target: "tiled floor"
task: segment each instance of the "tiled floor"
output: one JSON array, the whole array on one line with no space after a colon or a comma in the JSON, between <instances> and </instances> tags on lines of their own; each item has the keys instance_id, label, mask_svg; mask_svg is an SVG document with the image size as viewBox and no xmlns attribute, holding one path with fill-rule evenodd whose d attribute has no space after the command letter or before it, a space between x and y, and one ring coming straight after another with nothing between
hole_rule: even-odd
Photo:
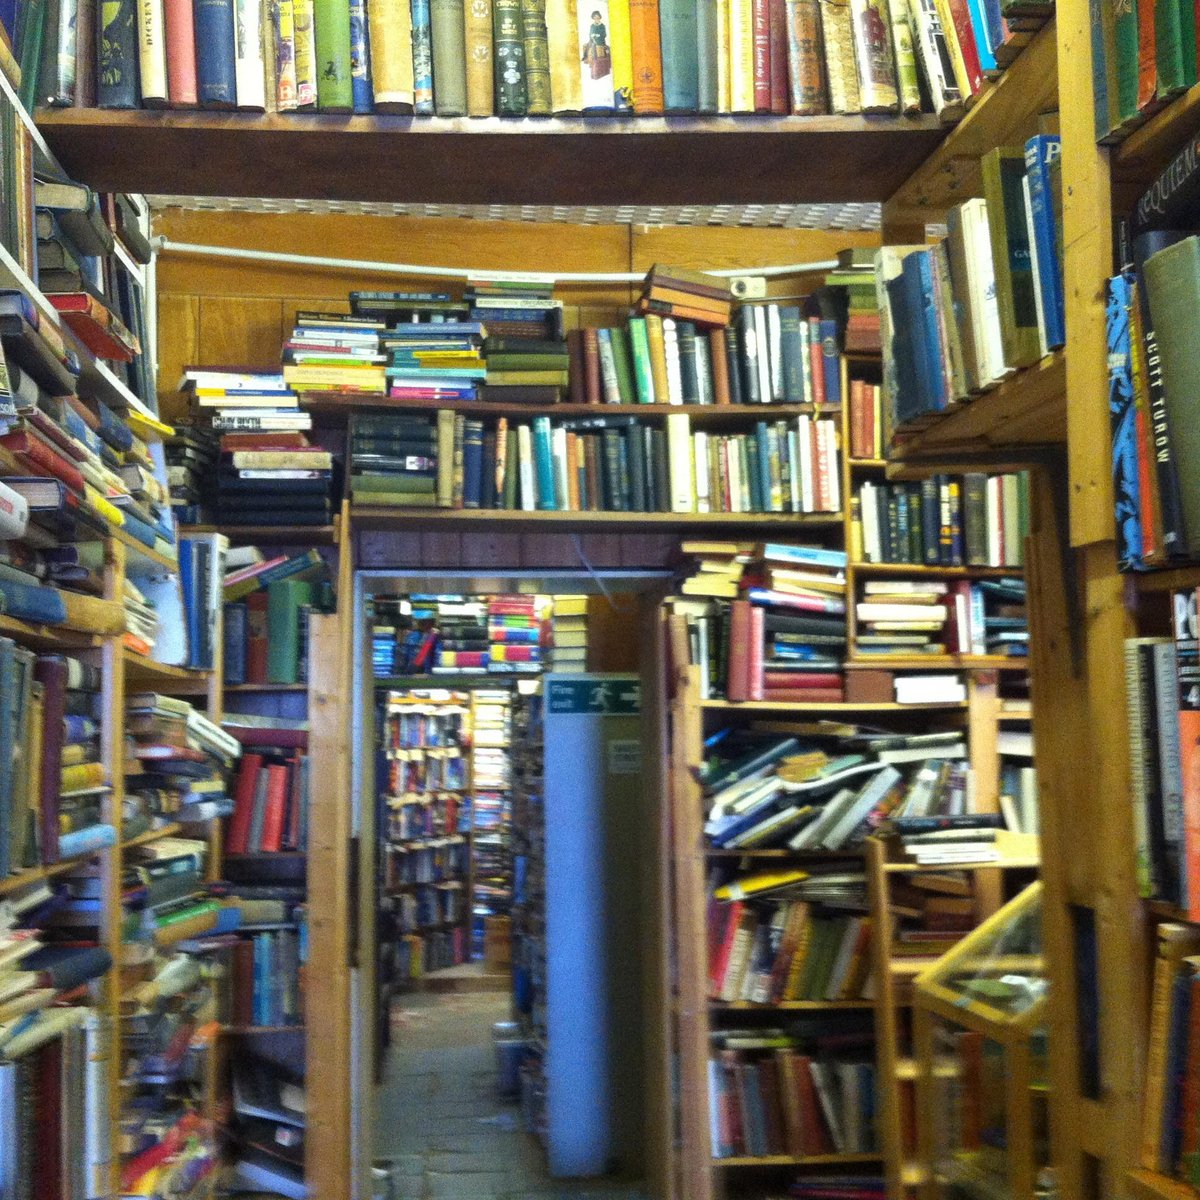
<instances>
[{"instance_id":1,"label":"tiled floor","mask_svg":"<svg viewBox=\"0 0 1200 1200\"><path fill-rule=\"evenodd\" d=\"M492 1024L509 1018L508 995L489 992L437 994L417 993L403 997L393 1009L393 1041L377 1106L376 1162L389 1172L391 1191L379 1193L388 1200L557 1200L640 1200L640 1192L601 1181L557 1181L549 1179L539 1143L521 1130L518 1105L497 1098Z\"/></svg>"}]
</instances>

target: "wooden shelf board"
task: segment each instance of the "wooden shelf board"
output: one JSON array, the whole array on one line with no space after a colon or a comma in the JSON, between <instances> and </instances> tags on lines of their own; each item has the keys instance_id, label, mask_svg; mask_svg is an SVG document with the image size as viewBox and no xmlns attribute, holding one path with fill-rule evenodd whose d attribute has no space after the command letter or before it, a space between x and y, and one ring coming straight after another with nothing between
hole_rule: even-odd
<instances>
[{"instance_id":1,"label":"wooden shelf board","mask_svg":"<svg viewBox=\"0 0 1200 1200\"><path fill-rule=\"evenodd\" d=\"M854 1154L847 1153L805 1156L776 1155L760 1156L737 1156L712 1159L712 1167L717 1168L761 1167L814 1165L873 1164L881 1162L881 1156L877 1154Z\"/></svg>"},{"instance_id":2,"label":"wooden shelf board","mask_svg":"<svg viewBox=\"0 0 1200 1200\"><path fill-rule=\"evenodd\" d=\"M269 545L293 545L316 546L337 544L337 525L323 526L230 526L198 525L180 527L180 535L215 533L225 534L233 545L247 545L257 543Z\"/></svg>"},{"instance_id":3,"label":"wooden shelf board","mask_svg":"<svg viewBox=\"0 0 1200 1200\"><path fill-rule=\"evenodd\" d=\"M299 684L236 684L226 685L222 690L227 693L307 693L308 687L307 683Z\"/></svg>"},{"instance_id":4,"label":"wooden shelf board","mask_svg":"<svg viewBox=\"0 0 1200 1200\"><path fill-rule=\"evenodd\" d=\"M181 831L182 827L178 822L172 822L165 826L147 831L133 838L121 842L121 849L126 850L144 845L151 844L177 834Z\"/></svg>"},{"instance_id":5,"label":"wooden shelf board","mask_svg":"<svg viewBox=\"0 0 1200 1200\"><path fill-rule=\"evenodd\" d=\"M355 412L402 412L434 415L442 409L473 416L529 420L541 416L564 419L622 416L657 419L685 413L695 427L706 427L745 423L749 421L790 419L803 415L835 415L841 412L840 406L805 404L734 405L610 404L578 404L566 402L546 405L497 403L481 400L404 400L383 396L348 395L336 399L332 394L310 393L299 395L304 410L321 417L348 417Z\"/></svg>"},{"instance_id":6,"label":"wooden shelf board","mask_svg":"<svg viewBox=\"0 0 1200 1200\"><path fill-rule=\"evenodd\" d=\"M1200 585L1200 562L1144 572L1132 572L1125 575L1125 579L1139 592L1149 594L1173 591L1179 589L1194 589Z\"/></svg>"},{"instance_id":7,"label":"wooden shelf board","mask_svg":"<svg viewBox=\"0 0 1200 1200\"><path fill-rule=\"evenodd\" d=\"M219 1032L223 1036L255 1036L281 1034L303 1034L306 1028L302 1023L295 1025L262 1026L244 1025L222 1025Z\"/></svg>"},{"instance_id":8,"label":"wooden shelf board","mask_svg":"<svg viewBox=\"0 0 1200 1200\"><path fill-rule=\"evenodd\" d=\"M158 194L269 197L454 204L626 204L633 195L646 205L883 201L893 194L927 159L946 135L946 127L936 116L729 116L438 119L406 116L362 116L62 108L37 112L38 128L71 177L86 178L95 190Z\"/></svg>"},{"instance_id":9,"label":"wooden shelf board","mask_svg":"<svg viewBox=\"0 0 1200 1200\"><path fill-rule=\"evenodd\" d=\"M894 874L966 870L995 869L1037 869L1041 866L1039 858L1032 856L1010 856L995 861L956 863L930 864L918 864L914 862L889 862L884 865L884 871Z\"/></svg>"},{"instance_id":10,"label":"wooden shelf board","mask_svg":"<svg viewBox=\"0 0 1200 1200\"><path fill-rule=\"evenodd\" d=\"M211 675L211 671L181 667L157 662L125 647L124 658L127 683L142 680L164 683L166 690L175 690L175 684L206 689Z\"/></svg>"},{"instance_id":11,"label":"wooden shelf board","mask_svg":"<svg viewBox=\"0 0 1200 1200\"><path fill-rule=\"evenodd\" d=\"M887 458L877 458L861 459L849 458L848 463L851 469L859 468L866 469L881 469L887 466Z\"/></svg>"},{"instance_id":12,"label":"wooden shelf board","mask_svg":"<svg viewBox=\"0 0 1200 1200\"><path fill-rule=\"evenodd\" d=\"M246 861L281 860L295 860L307 858L307 851L258 851L244 853L225 853L223 857L225 861L233 861L242 862Z\"/></svg>"},{"instance_id":13,"label":"wooden shelf board","mask_svg":"<svg viewBox=\"0 0 1200 1200\"><path fill-rule=\"evenodd\" d=\"M97 855L111 848L105 847L85 854L62 860L56 863L29 868L4 878L0 879L0 895L5 895L41 881L53 878L71 872Z\"/></svg>"},{"instance_id":14,"label":"wooden shelf board","mask_svg":"<svg viewBox=\"0 0 1200 1200\"><path fill-rule=\"evenodd\" d=\"M1021 577L1023 569L1019 567L971 566L944 566L924 564L896 563L853 562L848 564L847 570L859 576L894 576L906 578L928 577L932 579L959 578L996 578Z\"/></svg>"},{"instance_id":15,"label":"wooden shelf board","mask_svg":"<svg viewBox=\"0 0 1200 1200\"><path fill-rule=\"evenodd\" d=\"M1138 1170L1129 1173L1128 1180L1133 1200L1196 1200L1200 1193L1189 1184L1153 1171Z\"/></svg>"},{"instance_id":16,"label":"wooden shelf board","mask_svg":"<svg viewBox=\"0 0 1200 1200\"><path fill-rule=\"evenodd\" d=\"M710 1001L709 1008L714 1011L761 1012L782 1011L873 1010L875 1005L873 1000L836 1000L830 1001L808 1000L782 1001L762 1004L740 1001L736 1002Z\"/></svg>"},{"instance_id":17,"label":"wooden shelf board","mask_svg":"<svg viewBox=\"0 0 1200 1200\"><path fill-rule=\"evenodd\" d=\"M1061 443L1066 437L1066 365L1064 352L1056 351L1030 367L1018 372L992 390L966 403L946 410L919 429L898 430L889 453L889 478L906 470L921 471L927 475L933 461L952 461L955 454ZM1012 467L1020 466L1020 450L1014 449ZM989 465L988 470L1000 470L1001 466Z\"/></svg>"},{"instance_id":18,"label":"wooden shelf board","mask_svg":"<svg viewBox=\"0 0 1200 1200\"><path fill-rule=\"evenodd\" d=\"M865 853L861 850L838 851L775 849L730 849L709 847L705 851L706 856L712 858L740 858L744 857L769 859L811 860L850 859L862 861Z\"/></svg>"},{"instance_id":19,"label":"wooden shelf board","mask_svg":"<svg viewBox=\"0 0 1200 1200\"><path fill-rule=\"evenodd\" d=\"M27 647L42 650L70 650L77 651L96 648L101 644L101 638L94 634L65 627L32 624L10 616L0 614L0 635L7 636Z\"/></svg>"},{"instance_id":20,"label":"wooden shelf board","mask_svg":"<svg viewBox=\"0 0 1200 1200\"><path fill-rule=\"evenodd\" d=\"M179 568L178 560L169 557L146 545L120 528L112 528L108 536L124 545L128 556L141 562L150 564L170 572L178 572Z\"/></svg>"},{"instance_id":21,"label":"wooden shelf board","mask_svg":"<svg viewBox=\"0 0 1200 1200\"><path fill-rule=\"evenodd\" d=\"M1157 917L1172 921L1187 922L1191 921L1188 911L1170 902L1163 900L1153 900L1149 899L1144 901L1146 911Z\"/></svg>"},{"instance_id":22,"label":"wooden shelf board","mask_svg":"<svg viewBox=\"0 0 1200 1200\"><path fill-rule=\"evenodd\" d=\"M1195 134L1200 116L1200 85L1196 85L1163 106L1113 149L1110 161L1114 175L1128 183L1149 183L1191 136Z\"/></svg>"},{"instance_id":23,"label":"wooden shelf board","mask_svg":"<svg viewBox=\"0 0 1200 1200\"><path fill-rule=\"evenodd\" d=\"M472 509L417 509L398 507L358 505L351 508L351 524L357 530L386 530L427 527L467 528L477 526L489 529L544 529L548 532L566 532L576 529L600 530L667 531L678 529L730 528L779 532L808 528L841 526L843 514L717 513L676 513L543 511Z\"/></svg>"},{"instance_id":24,"label":"wooden shelf board","mask_svg":"<svg viewBox=\"0 0 1200 1200\"><path fill-rule=\"evenodd\" d=\"M844 666L847 670L879 669L898 670L906 669L963 670L1029 671L1028 659L1005 656L931 655L886 655L852 656L845 661Z\"/></svg>"},{"instance_id":25,"label":"wooden shelf board","mask_svg":"<svg viewBox=\"0 0 1200 1200\"><path fill-rule=\"evenodd\" d=\"M966 707L965 702L913 705L894 702L880 702L856 704L843 702L812 703L758 701L734 702L718 699L701 701L701 708L725 712L819 714L905 712L939 710L960 710Z\"/></svg>"},{"instance_id":26,"label":"wooden shelf board","mask_svg":"<svg viewBox=\"0 0 1200 1200\"><path fill-rule=\"evenodd\" d=\"M1008 723L1029 723L1032 719L1032 709L1023 712L1002 710L997 717L998 722L1003 724Z\"/></svg>"},{"instance_id":27,"label":"wooden shelf board","mask_svg":"<svg viewBox=\"0 0 1200 1200\"><path fill-rule=\"evenodd\" d=\"M1036 114L1057 107L1057 51L1055 21L1050 20L995 82L986 82L961 121L929 157L890 198L889 218L903 224L941 219L948 207L982 193L981 157L996 146L1024 145Z\"/></svg>"}]
</instances>

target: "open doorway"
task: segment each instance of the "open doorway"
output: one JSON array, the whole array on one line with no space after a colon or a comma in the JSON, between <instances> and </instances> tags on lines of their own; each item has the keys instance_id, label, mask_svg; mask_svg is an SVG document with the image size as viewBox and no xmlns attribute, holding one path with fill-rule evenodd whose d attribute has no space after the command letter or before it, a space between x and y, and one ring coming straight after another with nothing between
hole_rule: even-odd
<instances>
[{"instance_id":1,"label":"open doorway","mask_svg":"<svg viewBox=\"0 0 1200 1200\"><path fill-rule=\"evenodd\" d=\"M661 573L529 572L491 578L362 572L357 587L363 687L358 688L363 746L357 756L363 870L371 872L374 981L361 980L357 1054L369 1055L376 1088L359 1117L376 1166L377 1194L391 1198L458 1196L542 1198L582 1195L631 1200L644 1195L648 1058L658 1051L642 1042L654 988L642 970L658 909L646 859L664 812L654 754L658 655L646 651L668 576Z\"/></svg>"}]
</instances>

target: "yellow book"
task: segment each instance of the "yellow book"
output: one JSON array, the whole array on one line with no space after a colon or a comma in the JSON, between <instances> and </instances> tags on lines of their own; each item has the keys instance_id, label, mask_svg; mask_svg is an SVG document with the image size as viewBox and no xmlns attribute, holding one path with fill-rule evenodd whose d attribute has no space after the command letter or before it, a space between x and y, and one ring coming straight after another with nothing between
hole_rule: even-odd
<instances>
[{"instance_id":1,"label":"yellow book","mask_svg":"<svg viewBox=\"0 0 1200 1200\"><path fill-rule=\"evenodd\" d=\"M582 113L583 101L581 66L581 48L578 35L578 13L577 0L556 0L547 6L546 17L551 83L552 111L556 114Z\"/></svg>"},{"instance_id":2,"label":"yellow book","mask_svg":"<svg viewBox=\"0 0 1200 1200\"><path fill-rule=\"evenodd\" d=\"M588 609L588 597L584 595L561 595L553 597L553 616L556 618L568 616L586 616Z\"/></svg>"},{"instance_id":3,"label":"yellow book","mask_svg":"<svg viewBox=\"0 0 1200 1200\"><path fill-rule=\"evenodd\" d=\"M66 626L101 636L116 636L122 634L125 628L125 616L124 607L120 602L100 599L65 590L59 590L66 612Z\"/></svg>"},{"instance_id":4,"label":"yellow book","mask_svg":"<svg viewBox=\"0 0 1200 1200\"><path fill-rule=\"evenodd\" d=\"M494 112L493 27L492 0L463 0L466 59L467 115L474 117L491 116ZM411 68L411 52L408 62ZM409 6L404 4L406 12Z\"/></svg>"},{"instance_id":5,"label":"yellow book","mask_svg":"<svg viewBox=\"0 0 1200 1200\"><path fill-rule=\"evenodd\" d=\"M67 792L100 787L106 782L106 773L104 763L91 762L64 767L61 772L61 791Z\"/></svg>"},{"instance_id":6,"label":"yellow book","mask_svg":"<svg viewBox=\"0 0 1200 1200\"><path fill-rule=\"evenodd\" d=\"M366 0L370 34L370 59L375 110L384 113L411 112L414 100L411 0Z\"/></svg>"},{"instance_id":7,"label":"yellow book","mask_svg":"<svg viewBox=\"0 0 1200 1200\"><path fill-rule=\"evenodd\" d=\"M795 1000L800 998L799 990L811 940L812 929L807 905L802 905L802 912L798 919L800 923L782 995L782 1000Z\"/></svg>"},{"instance_id":8,"label":"yellow book","mask_svg":"<svg viewBox=\"0 0 1200 1200\"><path fill-rule=\"evenodd\" d=\"M76 743L63 745L61 755L61 767L74 766L89 761L89 756L92 752L91 747L85 743Z\"/></svg>"},{"instance_id":9,"label":"yellow book","mask_svg":"<svg viewBox=\"0 0 1200 1200\"><path fill-rule=\"evenodd\" d=\"M729 114L732 110L732 102L730 68L730 0L717 0L717 112Z\"/></svg>"},{"instance_id":10,"label":"yellow book","mask_svg":"<svg viewBox=\"0 0 1200 1200\"><path fill-rule=\"evenodd\" d=\"M749 875L717 887L713 892L715 899L724 901L745 899L752 896L800 882L808 877L808 872L796 868L782 871L767 871Z\"/></svg>"},{"instance_id":11,"label":"yellow book","mask_svg":"<svg viewBox=\"0 0 1200 1200\"><path fill-rule=\"evenodd\" d=\"M754 58L753 35L753 0L728 0L730 110L735 113L754 112Z\"/></svg>"},{"instance_id":12,"label":"yellow book","mask_svg":"<svg viewBox=\"0 0 1200 1200\"><path fill-rule=\"evenodd\" d=\"M296 106L301 108L315 106L317 97L316 88L317 83L313 8L313 0L292 0L294 55L296 78Z\"/></svg>"},{"instance_id":13,"label":"yellow book","mask_svg":"<svg viewBox=\"0 0 1200 1200\"><path fill-rule=\"evenodd\" d=\"M969 76L953 20L953 15L946 0L934 0L937 16L942 28L945 44L949 54L954 73L955 80L961 96L966 99L973 95Z\"/></svg>"},{"instance_id":14,"label":"yellow book","mask_svg":"<svg viewBox=\"0 0 1200 1200\"><path fill-rule=\"evenodd\" d=\"M90 484L85 483L85 503L97 514L115 528L122 528L125 522L123 513Z\"/></svg>"},{"instance_id":15,"label":"yellow book","mask_svg":"<svg viewBox=\"0 0 1200 1200\"><path fill-rule=\"evenodd\" d=\"M631 112L633 107L632 101L633 67L629 0L609 0L608 6L609 18L609 35L615 105L617 111Z\"/></svg>"},{"instance_id":16,"label":"yellow book","mask_svg":"<svg viewBox=\"0 0 1200 1200\"><path fill-rule=\"evenodd\" d=\"M655 395L662 398L664 403L669 394L663 324L661 316L648 313L645 318L650 361Z\"/></svg>"}]
</instances>

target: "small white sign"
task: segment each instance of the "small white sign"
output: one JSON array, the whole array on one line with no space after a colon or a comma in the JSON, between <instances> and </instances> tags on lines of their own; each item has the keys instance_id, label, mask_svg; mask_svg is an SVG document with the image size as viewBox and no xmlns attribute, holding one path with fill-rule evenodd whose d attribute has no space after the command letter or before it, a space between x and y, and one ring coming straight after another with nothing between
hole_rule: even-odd
<instances>
[{"instance_id":1,"label":"small white sign","mask_svg":"<svg viewBox=\"0 0 1200 1200\"><path fill-rule=\"evenodd\" d=\"M639 774L641 770L641 742L635 739L621 739L608 742L608 774L613 775L624 775Z\"/></svg>"}]
</instances>

